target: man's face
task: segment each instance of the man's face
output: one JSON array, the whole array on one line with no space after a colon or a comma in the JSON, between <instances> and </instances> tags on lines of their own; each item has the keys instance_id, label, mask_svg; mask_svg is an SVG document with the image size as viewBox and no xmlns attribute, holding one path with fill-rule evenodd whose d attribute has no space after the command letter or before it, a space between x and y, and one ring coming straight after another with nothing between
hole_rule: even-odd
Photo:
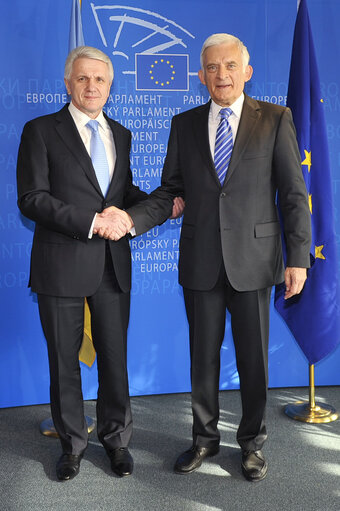
<instances>
[{"instance_id":1,"label":"man's face","mask_svg":"<svg viewBox=\"0 0 340 511\"><path fill-rule=\"evenodd\" d=\"M91 118L96 118L105 104L109 95L111 83L109 76L108 65L104 62L96 59L84 58L79 58L74 61L70 78L67 80L65 79L66 88L72 99L72 103L81 111L86 114Z\"/></svg>"},{"instance_id":2,"label":"man's face","mask_svg":"<svg viewBox=\"0 0 340 511\"><path fill-rule=\"evenodd\" d=\"M237 45L232 43L227 43L208 47L203 54L203 70L199 69L199 76L200 80L207 88L212 99L219 105L223 107L227 107L234 103L240 96L243 91L245 83L251 78L253 70L251 66L247 65L244 70L241 52Z\"/></svg>"}]
</instances>

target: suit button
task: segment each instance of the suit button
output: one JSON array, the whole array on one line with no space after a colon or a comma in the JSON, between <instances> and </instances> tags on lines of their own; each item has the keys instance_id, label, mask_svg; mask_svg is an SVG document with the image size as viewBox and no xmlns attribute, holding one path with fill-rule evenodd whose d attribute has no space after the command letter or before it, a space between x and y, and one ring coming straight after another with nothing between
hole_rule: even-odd
<instances>
[{"instance_id":1,"label":"suit button","mask_svg":"<svg viewBox=\"0 0 340 511\"><path fill-rule=\"evenodd\" d=\"M226 193L224 192L223 191L220 195L220 198L222 198L226 197Z\"/></svg>"}]
</instances>

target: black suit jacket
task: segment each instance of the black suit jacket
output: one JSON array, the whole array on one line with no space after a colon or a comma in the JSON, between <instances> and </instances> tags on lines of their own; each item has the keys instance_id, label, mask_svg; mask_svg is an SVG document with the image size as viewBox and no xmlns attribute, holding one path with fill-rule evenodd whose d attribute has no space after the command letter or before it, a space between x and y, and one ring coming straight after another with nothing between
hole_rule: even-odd
<instances>
[{"instance_id":1,"label":"black suit jacket","mask_svg":"<svg viewBox=\"0 0 340 511\"><path fill-rule=\"evenodd\" d=\"M284 234L287 246L287 266L308 267L310 263L309 253L311 240L310 227L310 216L305 185L301 170L301 163L291 113L288 108L253 100L246 95L228 172L223 187L219 183L210 150L208 134L208 119L210 103L179 114L173 118L166 159L163 171L162 190L172 195L183 195L186 203L180 242L179 278L182 285L190 289L203 290L211 289L216 282L223 261L230 282L234 288L240 291L248 291L269 287L283 281L284 273L280 229L276 200L278 193L284 226ZM142 216L140 223L136 218L136 224L143 228Z\"/></svg>"},{"instance_id":2,"label":"black suit jacket","mask_svg":"<svg viewBox=\"0 0 340 511\"><path fill-rule=\"evenodd\" d=\"M107 196L103 197L89 156L66 105L63 109L56 113L35 119L27 123L24 128L19 149L17 172L18 194L18 204L22 214L36 222L32 251L31 262L30 284L33 291L54 296L91 296L100 284L105 262L105 240L95 236L88 240L88 235L95 213L109 206L125 209L146 199L147 195L132 184L129 157L132 133L116 122L106 117L112 131L116 149L116 161L113 176ZM119 242L109 242L112 259L118 283L123 291L129 291L131 284L131 259L128 238L124 237ZM171 199L164 198L157 206L159 224L165 220L171 212Z\"/></svg>"}]
</instances>

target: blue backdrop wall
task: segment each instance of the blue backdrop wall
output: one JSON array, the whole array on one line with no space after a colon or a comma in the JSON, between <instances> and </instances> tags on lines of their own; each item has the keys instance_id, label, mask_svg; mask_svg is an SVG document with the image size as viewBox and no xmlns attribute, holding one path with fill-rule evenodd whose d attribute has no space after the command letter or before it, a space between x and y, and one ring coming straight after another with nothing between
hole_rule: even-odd
<instances>
[{"instance_id":1,"label":"blue backdrop wall","mask_svg":"<svg viewBox=\"0 0 340 511\"><path fill-rule=\"evenodd\" d=\"M171 118L176 113L206 102L209 97L197 77L201 44L213 32L228 32L239 36L248 47L255 72L246 92L255 98L285 105L297 0L213 0L209 2L198 0L131 0L116 5L113 0L82 0L82 12L85 43L99 48L111 56L115 70L115 80L106 110L109 115L131 129L133 136L131 163L135 183L148 192L159 184L164 159ZM0 20L0 37L2 52L2 65L0 73L0 309L1 313L0 346L0 407L49 402L49 380L46 345L40 326L36 298L27 287L33 224L19 214L16 204L15 170L18 145L24 123L31 118L60 109L67 100L63 79L63 68L68 49L71 0L14 0L4 3ZM129 331L128 360L131 395L190 391L188 333L181 288L177 284L178 241L181 220L173 220L131 241L133 264L132 308ZM340 38L338 27L340 4L339 0L308 0L309 9L324 100L330 153L338 250L340 229L339 207L340 187L340 69L337 64L340 52ZM271 319L269 371L271 387L308 385L308 363L283 321L273 309ZM183 75L178 82L159 84L145 82L139 68L139 54L147 51L182 56ZM221 389L239 388L229 321L221 356ZM340 347L316 365L316 385L340 385ZM82 365L84 396L88 399L96 397L97 373L95 364L91 368Z\"/></svg>"}]
</instances>

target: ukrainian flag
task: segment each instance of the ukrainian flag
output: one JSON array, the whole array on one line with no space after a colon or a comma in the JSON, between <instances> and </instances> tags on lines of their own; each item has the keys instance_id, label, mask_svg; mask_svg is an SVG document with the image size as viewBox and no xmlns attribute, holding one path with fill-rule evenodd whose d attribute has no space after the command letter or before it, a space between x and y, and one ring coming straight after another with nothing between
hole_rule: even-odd
<instances>
[{"instance_id":1,"label":"ukrainian flag","mask_svg":"<svg viewBox=\"0 0 340 511\"><path fill-rule=\"evenodd\" d=\"M84 333L82 345L79 354L79 360L91 368L95 360L96 356L92 340L91 327L91 320L89 307L85 298L84 321ZM84 45L84 39L82 27L81 8L81 0L73 0L72 4L69 37L69 51L72 51L76 47Z\"/></svg>"},{"instance_id":2,"label":"ukrainian flag","mask_svg":"<svg viewBox=\"0 0 340 511\"><path fill-rule=\"evenodd\" d=\"M82 27L81 8L81 0L73 0L72 4L70 25L69 38L69 51L71 51L75 48L79 46L84 46L84 40Z\"/></svg>"}]
</instances>

